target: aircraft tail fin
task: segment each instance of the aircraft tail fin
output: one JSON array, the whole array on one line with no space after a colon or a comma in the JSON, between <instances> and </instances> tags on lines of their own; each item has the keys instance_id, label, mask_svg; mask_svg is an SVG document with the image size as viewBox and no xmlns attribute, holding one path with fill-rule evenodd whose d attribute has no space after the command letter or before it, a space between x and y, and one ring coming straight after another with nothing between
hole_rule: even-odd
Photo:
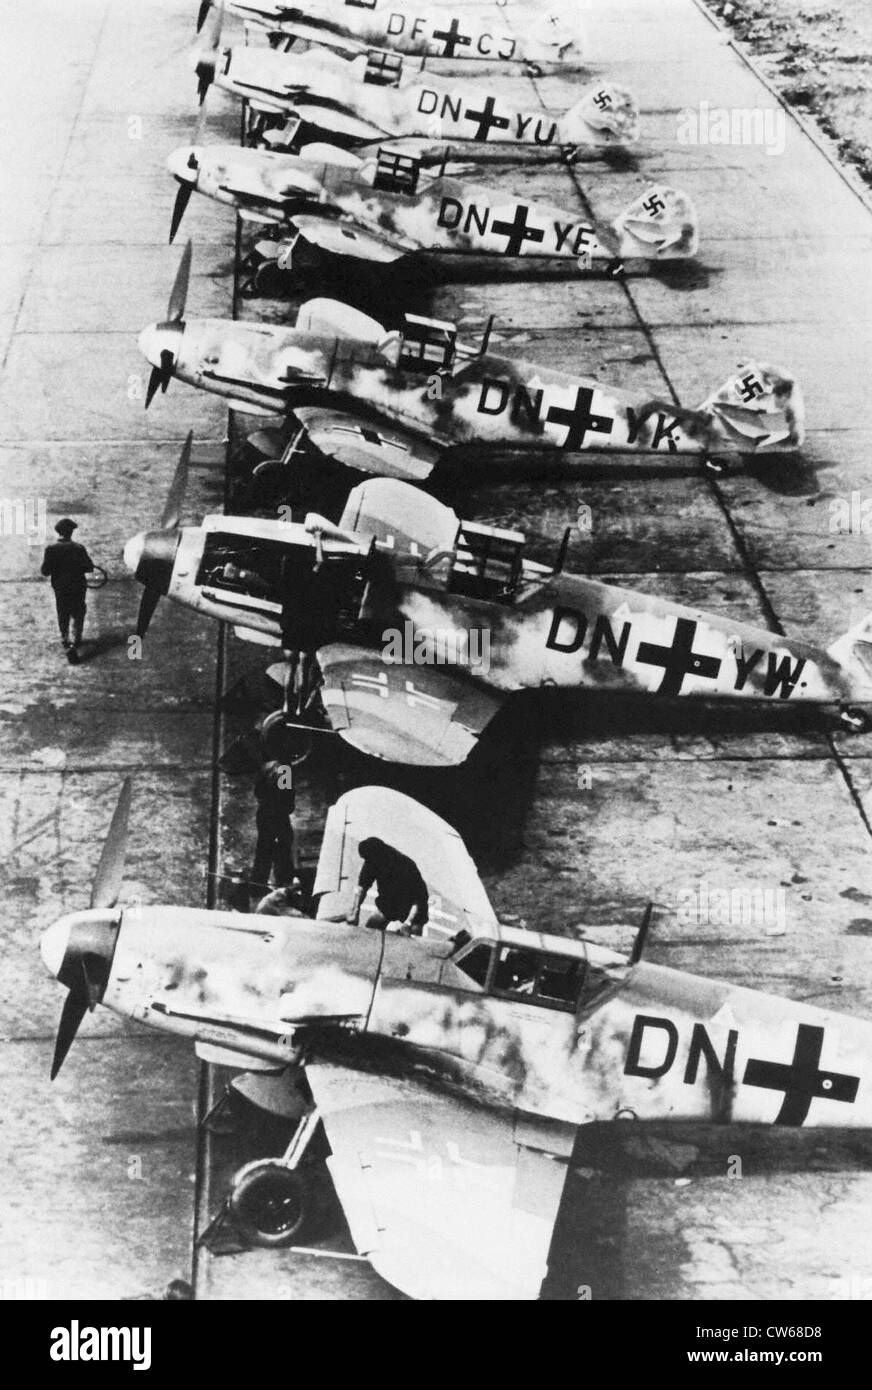
<instances>
[{"instance_id":1,"label":"aircraft tail fin","mask_svg":"<svg viewBox=\"0 0 872 1390\"><path fill-rule=\"evenodd\" d=\"M867 688L865 698L872 698L872 613L867 613L862 619L839 638L827 649L828 655L842 667L849 671L853 683ZM861 694L858 690L856 698Z\"/></svg>"},{"instance_id":2,"label":"aircraft tail fin","mask_svg":"<svg viewBox=\"0 0 872 1390\"><path fill-rule=\"evenodd\" d=\"M587 88L582 96L565 114L559 122L561 141L566 144L584 146L592 145L627 146L638 141L640 132L640 115L638 102L626 88L604 81Z\"/></svg>"},{"instance_id":3,"label":"aircraft tail fin","mask_svg":"<svg viewBox=\"0 0 872 1390\"><path fill-rule=\"evenodd\" d=\"M353 307L339 301L319 297L306 301L299 309L295 326L301 332L356 340L378 344L385 338L386 330L378 321Z\"/></svg>"},{"instance_id":4,"label":"aircraft tail fin","mask_svg":"<svg viewBox=\"0 0 872 1390\"><path fill-rule=\"evenodd\" d=\"M614 222L611 229L618 241L613 251L619 259L671 260L692 257L697 253L699 246L699 224L695 207L689 196L680 190L661 185L651 187L631 204Z\"/></svg>"},{"instance_id":5,"label":"aircraft tail fin","mask_svg":"<svg viewBox=\"0 0 872 1390\"><path fill-rule=\"evenodd\" d=\"M555 0L525 26L525 32L530 39L542 44L547 48L553 48L562 59L572 52L580 59L588 50L586 31L578 13L573 14L569 12L563 0Z\"/></svg>"},{"instance_id":6,"label":"aircraft tail fin","mask_svg":"<svg viewBox=\"0 0 872 1390\"><path fill-rule=\"evenodd\" d=\"M709 419L713 437L712 446L715 450L718 438L729 443L731 448L742 453L762 453L800 448L804 440L804 410L801 389L792 374L770 364L749 360L739 364L735 373L716 391L709 396L700 408L699 414Z\"/></svg>"}]
</instances>

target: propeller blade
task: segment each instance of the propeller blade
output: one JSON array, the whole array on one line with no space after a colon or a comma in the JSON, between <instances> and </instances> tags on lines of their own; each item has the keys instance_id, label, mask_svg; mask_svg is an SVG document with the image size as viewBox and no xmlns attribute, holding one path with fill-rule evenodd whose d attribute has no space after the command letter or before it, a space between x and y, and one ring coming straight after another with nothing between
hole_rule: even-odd
<instances>
[{"instance_id":1,"label":"propeller blade","mask_svg":"<svg viewBox=\"0 0 872 1390\"><path fill-rule=\"evenodd\" d=\"M119 895L123 879L128 821L133 789L132 780L129 776L123 783L103 847L93 883L90 904L91 908L102 908L114 906Z\"/></svg>"},{"instance_id":2,"label":"propeller blade","mask_svg":"<svg viewBox=\"0 0 872 1390\"><path fill-rule=\"evenodd\" d=\"M225 16L225 7L224 0L220 0L216 6L212 0L215 11L209 44L212 49L217 52L220 45Z\"/></svg>"},{"instance_id":3,"label":"propeller blade","mask_svg":"<svg viewBox=\"0 0 872 1390\"><path fill-rule=\"evenodd\" d=\"M210 86L214 83L216 69L214 61L207 59L200 59L197 63L195 69L197 80L197 94L201 107L204 102Z\"/></svg>"},{"instance_id":4,"label":"propeller blade","mask_svg":"<svg viewBox=\"0 0 872 1390\"><path fill-rule=\"evenodd\" d=\"M146 635L156 608L162 595L158 590L144 587L137 618L136 635L142 638Z\"/></svg>"},{"instance_id":5,"label":"propeller blade","mask_svg":"<svg viewBox=\"0 0 872 1390\"><path fill-rule=\"evenodd\" d=\"M194 189L193 183L181 182L178 188L173 209L168 243L172 243L178 230Z\"/></svg>"},{"instance_id":6,"label":"propeller blade","mask_svg":"<svg viewBox=\"0 0 872 1390\"><path fill-rule=\"evenodd\" d=\"M148 409L158 389L162 383L162 373L160 367L154 366L151 372L145 398L145 409Z\"/></svg>"},{"instance_id":7,"label":"propeller blade","mask_svg":"<svg viewBox=\"0 0 872 1390\"><path fill-rule=\"evenodd\" d=\"M161 530L172 529L178 526L182 507L187 489L193 431L189 431L181 452L167 497L160 524Z\"/></svg>"},{"instance_id":8,"label":"propeller blade","mask_svg":"<svg viewBox=\"0 0 872 1390\"><path fill-rule=\"evenodd\" d=\"M192 143L196 146L202 144L206 129L208 114L207 108L203 105L198 115Z\"/></svg>"},{"instance_id":9,"label":"propeller blade","mask_svg":"<svg viewBox=\"0 0 872 1390\"><path fill-rule=\"evenodd\" d=\"M82 970L89 1011L93 1012L96 1006L101 1000L108 981L108 973L105 961L96 955L85 955L82 960Z\"/></svg>"},{"instance_id":10,"label":"propeller blade","mask_svg":"<svg viewBox=\"0 0 872 1390\"><path fill-rule=\"evenodd\" d=\"M51 1081L55 1079L65 1059L89 1006L89 996L84 978L81 983L70 990L64 1003L59 1024L50 1076Z\"/></svg>"},{"instance_id":11,"label":"propeller blade","mask_svg":"<svg viewBox=\"0 0 872 1390\"><path fill-rule=\"evenodd\" d=\"M172 379L175 360L174 354L168 349L164 349L160 356L160 364L152 368L146 393L145 407L147 410L159 388L163 394L167 391L169 384Z\"/></svg>"},{"instance_id":12,"label":"propeller blade","mask_svg":"<svg viewBox=\"0 0 872 1390\"><path fill-rule=\"evenodd\" d=\"M192 243L190 239L186 245L168 303L167 316L167 323L178 323L183 320L188 290L192 257Z\"/></svg>"},{"instance_id":13,"label":"propeller blade","mask_svg":"<svg viewBox=\"0 0 872 1390\"><path fill-rule=\"evenodd\" d=\"M196 31L200 33L211 8L211 0L201 0L198 12L196 26Z\"/></svg>"}]
</instances>

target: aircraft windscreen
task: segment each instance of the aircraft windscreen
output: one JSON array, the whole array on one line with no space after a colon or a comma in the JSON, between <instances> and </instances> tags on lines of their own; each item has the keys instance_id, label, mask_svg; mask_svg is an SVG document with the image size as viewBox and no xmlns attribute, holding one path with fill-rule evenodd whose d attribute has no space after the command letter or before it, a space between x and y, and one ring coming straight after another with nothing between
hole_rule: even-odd
<instances>
[{"instance_id":1,"label":"aircraft windscreen","mask_svg":"<svg viewBox=\"0 0 872 1390\"><path fill-rule=\"evenodd\" d=\"M491 987L494 993L522 998L531 1003L571 1011L575 1010L582 990L586 985L586 960L582 957L558 955L515 946L502 946L499 951Z\"/></svg>"}]
</instances>

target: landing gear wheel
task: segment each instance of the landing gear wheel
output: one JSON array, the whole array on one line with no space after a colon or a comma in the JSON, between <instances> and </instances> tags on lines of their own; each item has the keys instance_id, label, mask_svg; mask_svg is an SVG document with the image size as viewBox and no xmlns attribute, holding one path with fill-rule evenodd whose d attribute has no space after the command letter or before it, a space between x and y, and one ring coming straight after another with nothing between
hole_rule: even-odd
<instances>
[{"instance_id":1,"label":"landing gear wheel","mask_svg":"<svg viewBox=\"0 0 872 1390\"><path fill-rule=\"evenodd\" d=\"M291 1244L299 1236L307 1217L306 1185L300 1173L287 1167L277 1159L255 1160L241 1169L235 1176L229 1198L230 1209L240 1231L251 1244L268 1248L281 1248Z\"/></svg>"},{"instance_id":2,"label":"landing gear wheel","mask_svg":"<svg viewBox=\"0 0 872 1390\"><path fill-rule=\"evenodd\" d=\"M862 711L847 706L840 711L840 722L843 728L849 732L857 734L866 732L869 728L870 723L868 715Z\"/></svg>"},{"instance_id":3,"label":"landing gear wheel","mask_svg":"<svg viewBox=\"0 0 872 1390\"><path fill-rule=\"evenodd\" d=\"M292 767L306 761L312 750L314 738L310 730L303 725L295 723L291 717L283 711L275 711L264 719L261 728L261 736L265 740L272 735L281 741L282 755Z\"/></svg>"}]
</instances>

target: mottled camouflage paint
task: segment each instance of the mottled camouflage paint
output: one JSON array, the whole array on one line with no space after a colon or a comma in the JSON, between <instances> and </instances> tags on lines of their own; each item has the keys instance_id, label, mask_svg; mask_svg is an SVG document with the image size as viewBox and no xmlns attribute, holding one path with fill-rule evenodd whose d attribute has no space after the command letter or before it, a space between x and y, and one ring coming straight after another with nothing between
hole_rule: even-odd
<instances>
[{"instance_id":1,"label":"mottled camouflage paint","mask_svg":"<svg viewBox=\"0 0 872 1390\"><path fill-rule=\"evenodd\" d=\"M449 79L404 72L397 88L364 82L364 60L321 59L310 53L304 56L252 46L225 48L216 61L216 84L267 109L295 114L327 131L334 129L342 135L354 129L343 116L359 122L358 139L363 142L385 136L395 138L422 137L444 139L451 143L514 144L538 149L569 146L612 148L634 144L639 134L639 114L635 101L627 90L608 81L595 84L563 115L544 114L541 109L518 108L485 79Z\"/></svg>"},{"instance_id":2,"label":"mottled camouflage paint","mask_svg":"<svg viewBox=\"0 0 872 1390\"><path fill-rule=\"evenodd\" d=\"M167 165L178 181L192 183L198 192L259 218L293 227L297 217L315 215L376 237L400 254L417 251L479 255L572 258L582 267L615 259L657 261L688 258L698 251L697 215L687 195L666 186L651 187L626 210L615 224L594 224L578 218L577 212L422 172L415 193L387 191L374 185L378 170L374 157L355 170L298 157L225 145L188 147L172 152ZM349 254L367 255L367 249L348 243Z\"/></svg>"},{"instance_id":3,"label":"mottled camouflage paint","mask_svg":"<svg viewBox=\"0 0 872 1390\"><path fill-rule=\"evenodd\" d=\"M283 5L231 2L226 8L251 22L260 23L274 32L347 50L380 48L417 57L486 59L492 62L549 62L581 57L576 44L577 28L549 32L545 18L526 27L526 32L517 37L497 19L464 17L461 5L456 15L450 7L418 5L413 7L384 5L374 9L326 3L310 3L303 11Z\"/></svg>"},{"instance_id":4,"label":"mottled camouflage paint","mask_svg":"<svg viewBox=\"0 0 872 1390\"><path fill-rule=\"evenodd\" d=\"M839 639L830 651L719 615L585 577L553 572L535 562L525 561L514 597L508 602L488 601L449 591L450 558L414 557L386 546L376 546L382 568L372 574L368 592L366 626L355 635L366 651L382 654L381 632L410 623L415 633L488 632L489 661L487 670L437 663L438 671L501 694L547 686L569 689L609 689L654 696L830 704L862 703L872 699L872 668L861 658L869 640L863 626ZM198 528L184 528L168 597L211 617L253 628L278 639L281 595L275 593L255 607L234 606L230 591L217 603L195 583L207 533ZM314 555L314 538L299 525L263 523L281 532L289 547ZM384 665L389 682L412 670L425 689L428 665ZM325 552L354 555L354 547L324 539ZM361 533L359 554L366 555L370 537ZM232 517L221 528L233 534Z\"/></svg>"},{"instance_id":5,"label":"mottled camouflage paint","mask_svg":"<svg viewBox=\"0 0 872 1390\"><path fill-rule=\"evenodd\" d=\"M578 1009L564 1011L523 999L488 995L450 959L451 943L402 938L336 924L162 907L124 910L104 1004L114 1011L155 1027L265 1060L289 1060L295 1042L309 1037L312 1056L331 1056L331 1031L339 1028L338 1050L365 1065L368 1058L408 1071L425 1065L432 1083L447 1082L482 1100L573 1125L631 1114L640 1118L863 1128L872 1123L869 1071L872 1031L869 1024L775 997L643 963L632 968L602 948L501 928L480 939L587 956L588 973Z\"/></svg>"},{"instance_id":6,"label":"mottled camouflage paint","mask_svg":"<svg viewBox=\"0 0 872 1390\"><path fill-rule=\"evenodd\" d=\"M209 319L149 326L140 337L140 348L151 363L159 363L161 350L172 353L175 376L192 385L219 394L250 413L281 414L317 399L351 412L354 418L383 419L444 447L461 444L507 448L533 446L575 452L585 450L672 454L747 454L797 448L803 437L801 394L794 380L779 369L751 363L744 366L695 411L656 399L643 400L590 378L492 354L464 359L439 377L398 368L399 335L388 334L377 344L260 325Z\"/></svg>"}]
</instances>

